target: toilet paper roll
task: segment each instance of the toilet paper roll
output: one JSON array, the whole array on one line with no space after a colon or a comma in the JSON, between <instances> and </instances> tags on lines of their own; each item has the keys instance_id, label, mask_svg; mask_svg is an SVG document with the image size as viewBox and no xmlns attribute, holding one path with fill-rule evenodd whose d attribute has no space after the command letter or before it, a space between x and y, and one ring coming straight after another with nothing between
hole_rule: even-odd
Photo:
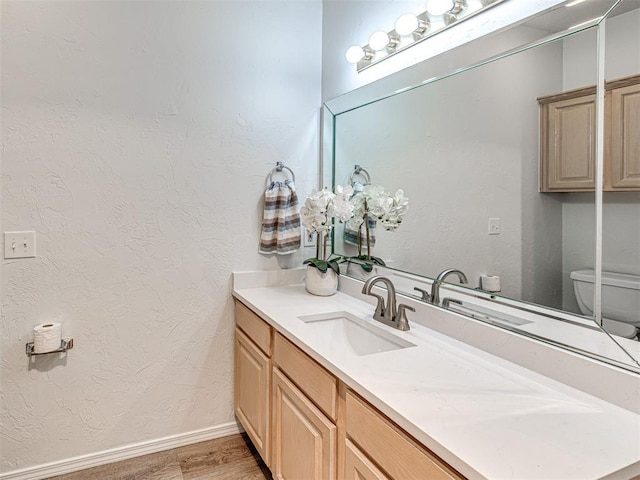
<instances>
[{"instance_id":1,"label":"toilet paper roll","mask_svg":"<svg viewBox=\"0 0 640 480\"><path fill-rule=\"evenodd\" d=\"M34 353L44 353L54 351L60 348L62 335L61 332L61 323L49 322L50 323L41 324L35 327L34 328Z\"/></svg>"},{"instance_id":2,"label":"toilet paper roll","mask_svg":"<svg viewBox=\"0 0 640 480\"><path fill-rule=\"evenodd\" d=\"M499 292L501 289L500 280L500 276L488 275L482 275L480 278L481 282L481 286L482 290L492 292Z\"/></svg>"}]
</instances>

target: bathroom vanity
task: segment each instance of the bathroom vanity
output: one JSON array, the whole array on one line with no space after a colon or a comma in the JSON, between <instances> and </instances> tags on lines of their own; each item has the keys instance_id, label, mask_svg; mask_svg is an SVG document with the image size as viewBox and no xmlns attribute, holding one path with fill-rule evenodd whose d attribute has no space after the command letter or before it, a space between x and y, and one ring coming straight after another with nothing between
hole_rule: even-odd
<instances>
[{"instance_id":1,"label":"bathroom vanity","mask_svg":"<svg viewBox=\"0 0 640 480\"><path fill-rule=\"evenodd\" d=\"M305 292L301 271L235 273L233 294L236 300L235 414L276 478L341 479L479 478L544 479L635 478L640 472L640 414L622 406L621 397L638 395L640 377L607 364L594 379L619 390L609 398L595 391L582 391L500 357L500 351L485 351L428 327L430 319L458 325L460 333L480 327L503 344L511 343L525 356L549 346L406 297L402 299L417 309L408 313L411 329L405 333L373 320L374 306L359 291L363 282L341 276L341 291L330 297L316 297ZM577 355L562 350L570 366ZM557 363L556 370L569 368ZM581 362L594 363L584 356Z\"/></svg>"}]
</instances>

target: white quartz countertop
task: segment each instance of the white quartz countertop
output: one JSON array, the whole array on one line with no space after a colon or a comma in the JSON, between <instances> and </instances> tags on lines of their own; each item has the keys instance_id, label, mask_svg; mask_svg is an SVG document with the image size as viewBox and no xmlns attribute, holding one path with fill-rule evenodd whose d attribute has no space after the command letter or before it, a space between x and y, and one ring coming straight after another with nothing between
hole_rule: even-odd
<instances>
[{"instance_id":1,"label":"white quartz countertop","mask_svg":"<svg viewBox=\"0 0 640 480\"><path fill-rule=\"evenodd\" d=\"M319 297L308 294L302 285L234 289L235 296L337 377L351 387L430 449L468 478L564 480L575 479L628 479L640 473L640 416L634 413L412 322L410 332L401 332L372 320L374 306L340 292L330 297ZM331 348L331 341L297 317L345 310L413 343L414 347L363 356Z\"/></svg>"}]
</instances>

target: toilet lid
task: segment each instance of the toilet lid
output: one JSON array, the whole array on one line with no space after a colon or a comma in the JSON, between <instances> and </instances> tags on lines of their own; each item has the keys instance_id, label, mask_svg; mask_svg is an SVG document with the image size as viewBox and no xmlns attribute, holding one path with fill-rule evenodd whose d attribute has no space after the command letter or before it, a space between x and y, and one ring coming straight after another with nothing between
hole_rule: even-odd
<instances>
[{"instance_id":1,"label":"toilet lid","mask_svg":"<svg viewBox=\"0 0 640 480\"><path fill-rule=\"evenodd\" d=\"M619 273L614 272L602 271L602 284L607 285L638 290L640 290L640 276L636 275ZM594 283L595 279L595 272L591 269L585 269L573 271L569 274L571 279L590 283Z\"/></svg>"}]
</instances>

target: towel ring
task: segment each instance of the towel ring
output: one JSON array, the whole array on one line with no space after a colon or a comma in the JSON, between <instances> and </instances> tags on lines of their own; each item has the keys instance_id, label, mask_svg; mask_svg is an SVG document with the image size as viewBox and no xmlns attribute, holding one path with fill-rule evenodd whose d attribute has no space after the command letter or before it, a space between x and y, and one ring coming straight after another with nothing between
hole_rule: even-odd
<instances>
[{"instance_id":1,"label":"towel ring","mask_svg":"<svg viewBox=\"0 0 640 480\"><path fill-rule=\"evenodd\" d=\"M273 177L274 173L281 172L286 169L289 173L293 182L295 182L295 175L293 171L288 167L283 164L283 162L278 161L275 168L271 170L267 177L267 183L269 184L273 181Z\"/></svg>"},{"instance_id":2,"label":"towel ring","mask_svg":"<svg viewBox=\"0 0 640 480\"><path fill-rule=\"evenodd\" d=\"M354 177L356 176L360 176L364 178L366 182L364 185L369 185L371 182L369 173L359 165L355 165L354 170L351 174L349 178L349 181L352 186L354 185Z\"/></svg>"}]
</instances>

